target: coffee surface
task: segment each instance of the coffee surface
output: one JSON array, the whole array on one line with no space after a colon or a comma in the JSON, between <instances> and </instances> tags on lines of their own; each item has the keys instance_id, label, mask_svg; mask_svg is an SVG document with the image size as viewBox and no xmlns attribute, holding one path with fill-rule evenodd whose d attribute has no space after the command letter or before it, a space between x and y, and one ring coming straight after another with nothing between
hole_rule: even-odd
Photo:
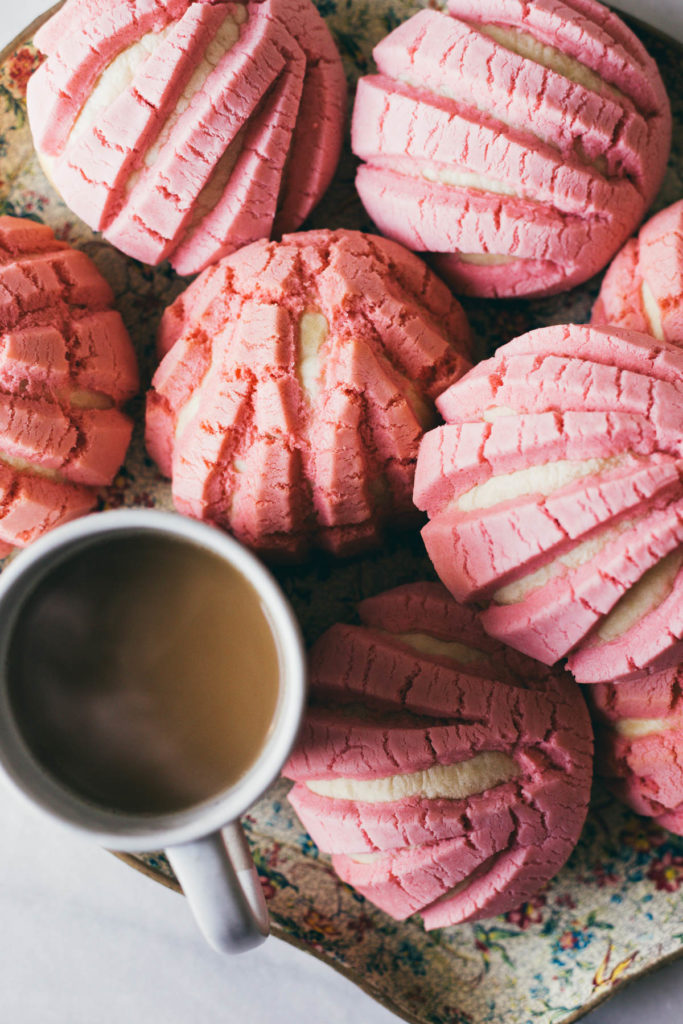
<instances>
[{"instance_id":1,"label":"coffee surface","mask_svg":"<svg viewBox=\"0 0 683 1024\"><path fill-rule=\"evenodd\" d=\"M173 539L143 533L107 541L80 551L50 572L22 607L9 654L10 696L19 728L38 759L49 772L77 793L108 808L125 812L162 813L185 809L228 788L248 770L264 746L277 706L280 669L277 646L258 594L240 573L203 548Z\"/></svg>"}]
</instances>

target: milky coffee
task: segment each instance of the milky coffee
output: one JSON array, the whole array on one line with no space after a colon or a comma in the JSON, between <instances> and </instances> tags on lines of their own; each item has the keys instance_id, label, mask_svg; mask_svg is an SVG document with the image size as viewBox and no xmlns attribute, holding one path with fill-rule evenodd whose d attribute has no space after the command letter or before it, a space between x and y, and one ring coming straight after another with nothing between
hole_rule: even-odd
<instances>
[{"instance_id":1,"label":"milky coffee","mask_svg":"<svg viewBox=\"0 0 683 1024\"><path fill-rule=\"evenodd\" d=\"M258 594L243 576L219 557L192 543L142 532L111 539L106 543L80 549L48 573L21 609L8 656L10 698L21 734L45 769L72 790L102 806L122 812L163 813L185 809L228 788L248 770L264 746L277 707L280 670L278 650Z\"/></svg>"}]
</instances>

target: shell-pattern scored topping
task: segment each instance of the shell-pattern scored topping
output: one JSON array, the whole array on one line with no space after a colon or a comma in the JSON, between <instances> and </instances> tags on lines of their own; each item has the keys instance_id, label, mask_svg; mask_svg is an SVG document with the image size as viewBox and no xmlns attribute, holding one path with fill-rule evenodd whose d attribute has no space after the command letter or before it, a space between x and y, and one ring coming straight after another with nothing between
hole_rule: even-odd
<instances>
[{"instance_id":1,"label":"shell-pattern scored topping","mask_svg":"<svg viewBox=\"0 0 683 1024\"><path fill-rule=\"evenodd\" d=\"M440 584L420 583L401 587L360 603L361 626L335 625L320 638L310 655L311 702L298 743L283 772L296 782L288 797L319 848L332 854L333 865L342 878L398 920L420 911L428 929L505 912L529 897L560 869L578 838L586 812L591 782L592 740L587 710L578 688L566 673L553 673L486 636L474 612L455 602Z\"/></svg>"},{"instance_id":2,"label":"shell-pattern scored topping","mask_svg":"<svg viewBox=\"0 0 683 1024\"><path fill-rule=\"evenodd\" d=\"M598 298L593 309L591 322L596 325L607 324L648 333L660 341L664 340L683 347L683 199L653 216L641 229L637 237L629 240L614 260L604 278Z\"/></svg>"},{"instance_id":3,"label":"shell-pattern scored topping","mask_svg":"<svg viewBox=\"0 0 683 1024\"><path fill-rule=\"evenodd\" d=\"M671 118L668 100L655 63L621 19L593 0L449 0L446 10L424 9L394 30L374 48L377 73L360 80L353 117L353 149L364 162L357 174L357 187L367 211L382 232L414 250L439 253L435 266L460 292L486 296L541 295L561 291L582 282L603 267L636 226L662 181L670 146Z\"/></svg>"},{"instance_id":4,"label":"shell-pattern scored topping","mask_svg":"<svg viewBox=\"0 0 683 1024\"><path fill-rule=\"evenodd\" d=\"M71 209L125 253L154 265L168 258L179 273L194 274L226 254L261 237L297 228L327 189L340 154L346 103L346 86L341 61L328 30L310 0L96 0L71 0L36 34L35 43L47 58L28 84L28 111L36 149L45 169Z\"/></svg>"},{"instance_id":5,"label":"shell-pattern scored topping","mask_svg":"<svg viewBox=\"0 0 683 1024\"><path fill-rule=\"evenodd\" d=\"M49 529L90 510L96 502L96 489L111 482L125 457L133 425L120 408L138 389L137 365L132 346L120 315L110 308L114 299L110 288L86 255L56 240L49 227L27 220L0 216L0 550L4 555L15 546L23 547Z\"/></svg>"},{"instance_id":6,"label":"shell-pattern scored topping","mask_svg":"<svg viewBox=\"0 0 683 1024\"><path fill-rule=\"evenodd\" d=\"M596 731L596 769L619 798L640 814L653 817L658 824L683 836L683 765L679 756L683 739L683 667L678 666L635 681L616 684L604 684L585 688L586 696L593 713Z\"/></svg>"},{"instance_id":7,"label":"shell-pattern scored topping","mask_svg":"<svg viewBox=\"0 0 683 1024\"><path fill-rule=\"evenodd\" d=\"M490 634L549 665L564 657L578 681L596 683L634 678L676 664L683 654L683 352L674 346L623 328L574 326L545 327L509 342L440 397L437 404L448 424L427 434L420 449L414 498L431 518L422 535L438 574L457 599L489 602L481 620ZM505 416L489 415L504 406Z\"/></svg>"},{"instance_id":8,"label":"shell-pattern scored topping","mask_svg":"<svg viewBox=\"0 0 683 1024\"><path fill-rule=\"evenodd\" d=\"M323 231L288 236L280 243L257 242L208 270L164 313L159 346L164 357L154 378L147 405L147 446L164 473L172 478L174 500L179 511L230 529L246 544L273 555L299 556L313 544L343 553L375 543L385 524L415 523L412 489L418 444L424 430L435 423L433 399L468 368L469 332L462 309L447 289L419 259L392 242L355 232Z\"/></svg>"}]
</instances>

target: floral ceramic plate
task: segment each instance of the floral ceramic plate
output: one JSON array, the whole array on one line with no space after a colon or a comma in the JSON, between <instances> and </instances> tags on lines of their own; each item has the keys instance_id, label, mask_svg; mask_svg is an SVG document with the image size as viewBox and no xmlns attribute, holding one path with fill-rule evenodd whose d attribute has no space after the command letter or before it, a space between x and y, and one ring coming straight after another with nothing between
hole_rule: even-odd
<instances>
[{"instance_id":1,"label":"floral ceramic plate","mask_svg":"<svg viewBox=\"0 0 683 1024\"><path fill-rule=\"evenodd\" d=\"M423 1024L528 1024L569 1024L610 994L615 985L683 953L683 924L679 889L683 884L683 842L632 814L599 790L579 845L563 872L533 900L500 918L426 934L416 919L397 924L340 882L301 828L286 800L288 784L279 783L253 808L245 823L270 907L275 934L325 960L405 1019ZM88 252L114 287L120 308L136 344L147 380L153 371L155 330L162 310L186 285L166 266L152 270L117 253L70 214L43 177L34 154L26 118L25 88L38 59L30 41L35 24L0 56L0 213L30 216L50 224L57 234ZM278 571L279 579L295 606L310 641L334 621L351 617L357 600L390 586L434 575L417 535L390 541L379 554L338 564L324 556L303 568ZM533 302L466 302L467 311L482 343L481 354L516 335L543 324L586 320L599 283L597 279L566 295ZM427 0L316 0L343 53L350 81L369 69L373 44ZM170 490L143 451L142 439L143 400L138 399L133 408L138 427L130 456L113 487L102 495L102 506L170 506ZM683 63L679 46L638 30L659 64L674 106L674 146L666 182L657 203L661 207L683 196ZM371 228L353 189L354 162L347 150L333 186L309 226ZM168 885L176 882L162 854L125 859Z\"/></svg>"}]
</instances>

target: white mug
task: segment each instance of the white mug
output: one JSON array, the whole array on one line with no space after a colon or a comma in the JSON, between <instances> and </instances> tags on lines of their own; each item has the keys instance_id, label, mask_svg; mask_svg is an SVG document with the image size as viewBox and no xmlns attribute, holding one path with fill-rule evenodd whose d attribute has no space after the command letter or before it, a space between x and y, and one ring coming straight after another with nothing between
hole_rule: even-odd
<instances>
[{"instance_id":1,"label":"white mug","mask_svg":"<svg viewBox=\"0 0 683 1024\"><path fill-rule=\"evenodd\" d=\"M294 613L272 576L248 550L219 530L175 514L149 510L122 510L91 515L53 530L19 554L0 576L0 774L27 800L54 819L109 848L131 852L164 849L207 941L219 952L238 953L262 943L268 934L269 924L265 898L238 818L259 798L278 775L296 739L305 705L306 665L303 642ZM190 808L163 814L139 814L116 811L84 799L45 770L31 750L16 723L9 694L7 663L11 639L25 602L50 571L79 551L125 536L138 536L147 532L203 548L235 568L259 594L279 653L279 693L273 723L261 751L244 775L221 793Z\"/></svg>"}]
</instances>

